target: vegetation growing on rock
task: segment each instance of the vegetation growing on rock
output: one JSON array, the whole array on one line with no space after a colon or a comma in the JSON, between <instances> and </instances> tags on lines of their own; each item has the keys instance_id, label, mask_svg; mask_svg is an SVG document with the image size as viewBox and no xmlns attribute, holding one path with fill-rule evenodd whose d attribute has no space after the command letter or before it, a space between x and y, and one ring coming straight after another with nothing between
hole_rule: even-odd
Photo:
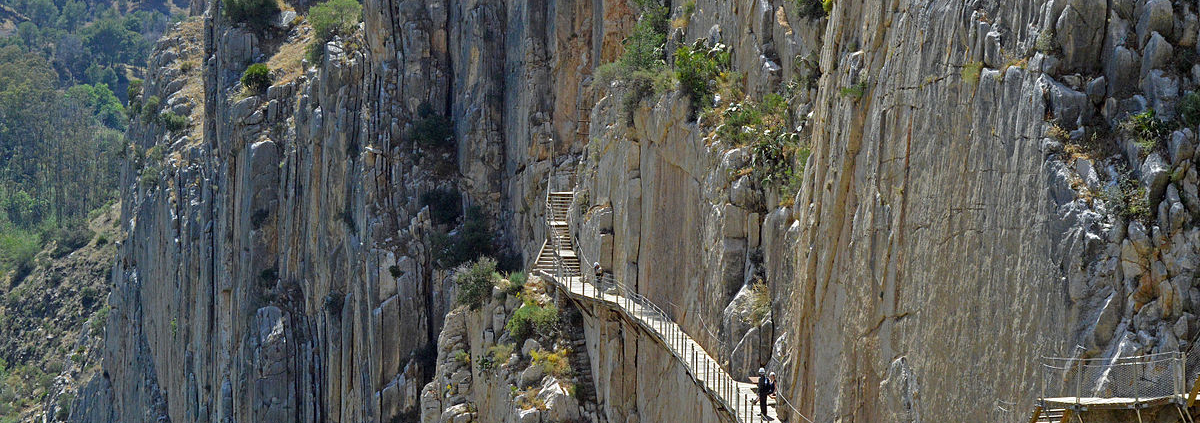
<instances>
[{"instance_id":1,"label":"vegetation growing on rock","mask_svg":"<svg viewBox=\"0 0 1200 423\"><path fill-rule=\"evenodd\" d=\"M362 18L362 7L358 0L329 0L310 7L308 19L313 28L315 35L311 43L307 48L307 56L310 63L319 63L323 60L324 50L324 45L337 36L347 36L353 34Z\"/></svg>"},{"instance_id":2,"label":"vegetation growing on rock","mask_svg":"<svg viewBox=\"0 0 1200 423\"><path fill-rule=\"evenodd\" d=\"M234 22L246 24L259 27L265 26L269 20L279 12L279 6L276 0L222 0L224 6L223 10L225 15Z\"/></svg>"},{"instance_id":3,"label":"vegetation growing on rock","mask_svg":"<svg viewBox=\"0 0 1200 423\"><path fill-rule=\"evenodd\" d=\"M252 92L259 94L263 93L271 85L272 79L270 74L270 70L265 64L257 63L247 67L241 78L241 82L243 86Z\"/></svg>"},{"instance_id":4,"label":"vegetation growing on rock","mask_svg":"<svg viewBox=\"0 0 1200 423\"><path fill-rule=\"evenodd\" d=\"M434 111L431 105L426 102L419 106L417 115L413 122L408 136L419 145L430 147L437 147L444 148L453 146L453 125L449 118Z\"/></svg>"},{"instance_id":5,"label":"vegetation growing on rock","mask_svg":"<svg viewBox=\"0 0 1200 423\"><path fill-rule=\"evenodd\" d=\"M536 334L549 334L556 329L559 321L558 308L552 304L542 306L529 300L523 306L516 310L505 327L517 341L523 341Z\"/></svg>"},{"instance_id":6,"label":"vegetation growing on rock","mask_svg":"<svg viewBox=\"0 0 1200 423\"><path fill-rule=\"evenodd\" d=\"M496 261L489 257L482 257L474 262L460 266L455 272L455 280L458 290L456 301L459 305L464 305L476 310L490 295L492 289L500 279L499 275L496 271Z\"/></svg>"}]
</instances>

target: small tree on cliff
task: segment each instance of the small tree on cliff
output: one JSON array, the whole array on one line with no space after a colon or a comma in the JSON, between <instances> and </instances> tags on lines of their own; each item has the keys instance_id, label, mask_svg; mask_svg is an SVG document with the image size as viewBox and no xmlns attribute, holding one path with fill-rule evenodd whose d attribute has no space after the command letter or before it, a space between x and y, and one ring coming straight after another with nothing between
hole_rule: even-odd
<instances>
[{"instance_id":1,"label":"small tree on cliff","mask_svg":"<svg viewBox=\"0 0 1200 423\"><path fill-rule=\"evenodd\" d=\"M279 12L279 7L275 0L223 0L224 12L226 16L235 22L262 27L274 16Z\"/></svg>"},{"instance_id":2,"label":"small tree on cliff","mask_svg":"<svg viewBox=\"0 0 1200 423\"><path fill-rule=\"evenodd\" d=\"M457 304L466 305L472 309L477 309L491 293L494 285L499 279L499 275L496 271L496 261L489 257L483 257L473 263L461 265L455 270L455 281L458 287Z\"/></svg>"},{"instance_id":3,"label":"small tree on cliff","mask_svg":"<svg viewBox=\"0 0 1200 423\"><path fill-rule=\"evenodd\" d=\"M335 36L346 36L353 34L362 18L362 5L356 0L330 0L315 5L310 9L308 19L316 34L312 43L308 48L309 61L313 63L319 63L323 58L323 46Z\"/></svg>"}]
</instances>

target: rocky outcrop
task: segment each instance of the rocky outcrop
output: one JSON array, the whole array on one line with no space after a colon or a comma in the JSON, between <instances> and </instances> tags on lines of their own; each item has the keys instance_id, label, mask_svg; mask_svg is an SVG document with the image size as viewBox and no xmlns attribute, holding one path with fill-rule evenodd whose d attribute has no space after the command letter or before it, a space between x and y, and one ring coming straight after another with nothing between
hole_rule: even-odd
<instances>
[{"instance_id":1,"label":"rocky outcrop","mask_svg":"<svg viewBox=\"0 0 1200 423\"><path fill-rule=\"evenodd\" d=\"M555 333L541 333L526 339L518 339L506 328L514 313L526 301L548 302L543 281L533 278L522 292L510 294L498 287L484 304L475 310L464 306L456 308L448 314L437 344L437 369L432 381L422 389L420 423L497 422L532 423L542 422L606 421L596 414L595 404L584 402L578 395L583 389L579 375L591 370L572 368L567 362L568 358L561 352L576 348L562 332L577 329L565 327Z\"/></svg>"}]
</instances>

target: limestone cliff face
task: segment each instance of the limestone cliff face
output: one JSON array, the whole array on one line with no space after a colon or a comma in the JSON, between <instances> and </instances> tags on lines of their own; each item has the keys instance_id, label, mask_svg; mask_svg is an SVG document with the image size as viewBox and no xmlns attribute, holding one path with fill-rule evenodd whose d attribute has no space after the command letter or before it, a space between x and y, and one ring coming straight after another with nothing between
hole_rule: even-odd
<instances>
[{"instance_id":1,"label":"limestone cliff face","mask_svg":"<svg viewBox=\"0 0 1200 423\"><path fill-rule=\"evenodd\" d=\"M593 70L618 58L638 12L634 1L367 0L359 32L327 43L319 65L299 60L313 30L286 11L262 29L229 23L218 1L193 1L194 18L177 26L156 47L140 100L190 118L187 129L170 132L154 119L136 119L128 135L138 152L159 148L161 159L131 158L123 173L121 222L128 236L115 263L102 373L79 395L73 421L315 421L352 422L486 419L457 398L485 404L508 421L534 419L502 404L510 374L484 377L453 359L455 348L478 354L494 321L452 309L453 283L436 264L432 234L454 228L434 221L420 197L437 189L459 189L466 205L481 206L502 251L529 262L541 247L547 174L578 170L572 221L580 253L659 304L738 378L763 365L780 370L782 397L817 421L917 421L972 414L991 421L1017 420L1035 397L1037 355L1108 356L1187 349L1199 326L1200 288L1194 287L1200 207L1193 155L1196 128L1178 127L1150 146L1116 124L1148 108L1171 120L1181 115L1183 94L1196 88L1200 71L1172 53L1195 50L1198 27L1194 5L1166 0L964 2L898 0L880 3L835 1L828 17L802 17L795 0L673 2L667 50L701 39L726 46L752 100L789 89L788 123L811 150L797 195L785 195L744 173L754 153L692 119L688 98L674 89L653 95L625 117L619 100L628 86L594 84ZM596 398L582 401L580 418L592 421L664 421L680 409L708 411L668 357L599 312L583 312ZM424 112L448 116L455 142L449 149L415 143L411 130ZM263 93L246 92L238 80L248 63L267 62L276 79ZM769 287L766 319L752 319L756 280ZM1139 195L1104 195L1112 186L1144 188ZM661 390L684 392L669 402L649 401ZM447 378L463 391L441 392ZM662 378L630 378L645 370Z\"/></svg>"},{"instance_id":2,"label":"limestone cliff face","mask_svg":"<svg viewBox=\"0 0 1200 423\"><path fill-rule=\"evenodd\" d=\"M811 125L814 149L794 213L800 226L794 279L782 325L790 330L779 357L788 369L784 391L801 410L818 420L919 421L958 415L984 416L991 421L1018 421L1030 408L1042 381L1036 362L1040 355L1107 357L1186 350L1195 335L1194 217L1197 210L1184 193L1195 192L1191 154L1195 129L1183 124L1173 135L1151 137L1152 149L1135 146L1135 136L1120 128L1127 115L1153 108L1160 118L1173 119L1176 99L1196 87L1194 60L1170 65L1153 51L1174 44L1178 50L1195 50L1195 5L1163 1L901 2L836 3L821 52L822 78ZM863 82L866 88L860 97L842 95L838 89ZM1112 199L1123 183L1145 189ZM1121 214L1128 200L1147 211Z\"/></svg>"}]
</instances>

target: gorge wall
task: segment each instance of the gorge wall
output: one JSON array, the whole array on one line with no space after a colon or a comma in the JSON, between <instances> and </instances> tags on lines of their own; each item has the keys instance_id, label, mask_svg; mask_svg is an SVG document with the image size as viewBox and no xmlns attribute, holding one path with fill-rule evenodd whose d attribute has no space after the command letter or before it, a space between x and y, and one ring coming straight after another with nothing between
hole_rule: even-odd
<instances>
[{"instance_id":1,"label":"gorge wall","mask_svg":"<svg viewBox=\"0 0 1200 423\"><path fill-rule=\"evenodd\" d=\"M138 102L189 117L187 128L170 130L159 120L135 117L128 133L132 152L123 169L121 220L127 238L118 249L105 332L103 370L79 395L71 420L214 422L257 421L445 421L461 415L494 420L422 393L449 378L469 388L462 398L499 398L505 387L497 381L463 382L454 347L477 348L490 321L455 308L453 279L438 261L439 235L465 232L464 224L441 222L424 194L451 189L462 193L462 209L478 205L498 254L528 265L542 244L545 191L575 169L578 194L572 217L581 255L656 302L739 379L763 365L781 373L781 395L815 421L916 421L968 415L992 422L1026 419L1039 383L1038 355L1102 357L1187 349L1199 328L1200 290L1194 276L1200 233L1192 223L1200 211L1192 150L1196 131L1183 103L1200 78L1194 59L1172 58L1197 49L1196 5L1166 0L955 2L942 0L834 1L828 15L791 0L672 2L665 51L701 40L723 45L747 98L718 98L716 116L785 93L785 128L810 155L790 159L799 189L788 191L754 177L761 150L726 139L718 127L698 122L686 94L663 89L626 108L627 81L597 83L596 68L619 58L643 6L626 0L369 0L358 31L325 44L319 64L301 58L313 35L301 1L259 28L235 24L222 14L223 2L193 1L194 17L179 24L157 44ZM586 327L598 397L579 414L592 421L660 421L654 391L686 389L682 377L626 384L620 374L671 370L635 337L614 336L620 325L610 322ZM430 114L448 117L454 144L446 148L417 143L412 129ZM1180 124L1146 144L1139 132L1118 125L1146 109ZM275 81L261 93L246 91L238 80L249 63L267 63ZM677 410L700 410L702 405L680 399Z\"/></svg>"}]
</instances>

